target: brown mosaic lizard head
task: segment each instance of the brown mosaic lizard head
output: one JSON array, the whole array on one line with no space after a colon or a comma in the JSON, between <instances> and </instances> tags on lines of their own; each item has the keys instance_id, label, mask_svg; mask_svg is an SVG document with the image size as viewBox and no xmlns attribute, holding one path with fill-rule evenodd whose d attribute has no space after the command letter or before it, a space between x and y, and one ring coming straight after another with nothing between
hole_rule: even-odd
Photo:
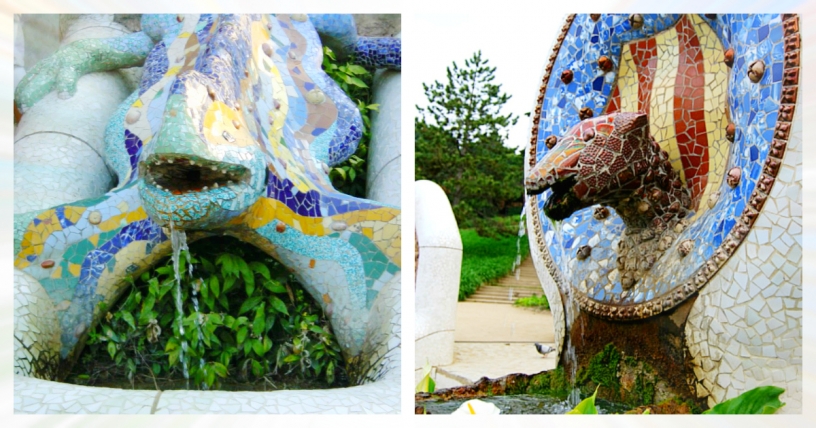
<instances>
[{"instance_id":1,"label":"brown mosaic lizard head","mask_svg":"<svg viewBox=\"0 0 816 428\"><path fill-rule=\"evenodd\" d=\"M685 216L691 203L689 193L670 164L667 153L653 140L649 133L648 116L644 113L625 113L621 112L585 120L570 129L532 170L526 179L525 186L528 194L539 194L550 188L552 193L545 203L544 212L552 220L563 220L579 209L598 204L613 207L628 226L641 228L650 225L656 226L675 217L681 218Z\"/></svg>"},{"instance_id":2,"label":"brown mosaic lizard head","mask_svg":"<svg viewBox=\"0 0 816 428\"><path fill-rule=\"evenodd\" d=\"M691 202L690 193L672 167L667 154L650 135L648 116L644 113L620 112L584 120L572 127L532 169L524 182L528 194L539 194L549 189L552 191L543 208L545 215L554 220L563 220L579 210L595 205L610 206L621 217L626 227L618 247L618 267L621 272L621 281L625 288L630 288L673 242L677 228L685 227L683 220L689 213Z\"/></svg>"}]
</instances>

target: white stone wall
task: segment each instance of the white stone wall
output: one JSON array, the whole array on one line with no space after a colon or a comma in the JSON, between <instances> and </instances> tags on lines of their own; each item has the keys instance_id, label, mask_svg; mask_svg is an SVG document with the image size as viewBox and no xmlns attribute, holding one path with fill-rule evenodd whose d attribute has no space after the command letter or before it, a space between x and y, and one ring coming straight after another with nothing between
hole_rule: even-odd
<instances>
[{"instance_id":1,"label":"white stone wall","mask_svg":"<svg viewBox=\"0 0 816 428\"><path fill-rule=\"evenodd\" d=\"M802 134L801 95L795 109L792 131L779 172L770 194L754 225L744 241L713 279L702 289L690 312L686 326L687 346L693 361L698 396L707 397L710 406L758 386L778 386L786 389L780 398L786 404L779 413L802 413Z\"/></svg>"},{"instance_id":2,"label":"white stone wall","mask_svg":"<svg viewBox=\"0 0 816 428\"><path fill-rule=\"evenodd\" d=\"M462 256L462 244L457 224L447 197L443 190L435 183L425 180L415 182L416 226L416 233L419 250L419 258L416 271L415 312L415 380L419 382L422 368L428 363L432 366L447 365L453 363L453 351L456 316Z\"/></svg>"}]
</instances>

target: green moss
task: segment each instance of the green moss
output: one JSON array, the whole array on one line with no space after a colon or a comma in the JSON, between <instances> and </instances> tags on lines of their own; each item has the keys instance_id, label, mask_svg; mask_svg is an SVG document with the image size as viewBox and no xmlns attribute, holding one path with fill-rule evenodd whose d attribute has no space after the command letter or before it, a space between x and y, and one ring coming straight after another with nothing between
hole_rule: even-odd
<instances>
[{"instance_id":1,"label":"green moss","mask_svg":"<svg viewBox=\"0 0 816 428\"><path fill-rule=\"evenodd\" d=\"M562 399L567 397L571 388L571 385L565 374L563 367L558 368L540 373L535 375L526 381L517 381L507 387L506 394L529 394L553 396Z\"/></svg>"},{"instance_id":2,"label":"green moss","mask_svg":"<svg viewBox=\"0 0 816 428\"><path fill-rule=\"evenodd\" d=\"M594 389L594 386L600 385L615 391L620 390L620 383L618 377L618 365L621 359L621 355L614 345L609 342L602 351L591 358L588 367L581 369L577 376L577 383L580 385L590 387ZM595 385L587 385L590 380Z\"/></svg>"},{"instance_id":3,"label":"green moss","mask_svg":"<svg viewBox=\"0 0 816 428\"><path fill-rule=\"evenodd\" d=\"M621 372L630 373L634 375L634 386L631 391L627 391L624 397L626 402L635 405L645 405L654 404L655 389L656 381L656 371L647 363L639 361L633 357L628 356L624 358Z\"/></svg>"}]
</instances>

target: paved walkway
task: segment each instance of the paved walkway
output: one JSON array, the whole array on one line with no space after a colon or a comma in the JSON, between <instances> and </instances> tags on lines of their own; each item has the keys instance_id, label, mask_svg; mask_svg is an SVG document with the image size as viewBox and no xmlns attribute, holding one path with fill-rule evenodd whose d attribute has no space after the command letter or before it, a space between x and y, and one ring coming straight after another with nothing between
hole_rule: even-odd
<instances>
[{"instance_id":1,"label":"paved walkway","mask_svg":"<svg viewBox=\"0 0 816 428\"><path fill-rule=\"evenodd\" d=\"M469 298L467 302L458 302L453 364L437 368L436 384L438 389L473 383L484 376L495 378L514 373L532 374L555 368L556 364L554 353L544 357L537 353L533 343L537 342L554 346L553 320L550 311L516 307L505 302L489 303L472 302ZM522 263L520 276L526 283L521 286L529 287L530 271L534 270L529 259ZM511 275L499 282L506 287L514 287L515 276ZM543 294L542 290L536 294Z\"/></svg>"}]
</instances>

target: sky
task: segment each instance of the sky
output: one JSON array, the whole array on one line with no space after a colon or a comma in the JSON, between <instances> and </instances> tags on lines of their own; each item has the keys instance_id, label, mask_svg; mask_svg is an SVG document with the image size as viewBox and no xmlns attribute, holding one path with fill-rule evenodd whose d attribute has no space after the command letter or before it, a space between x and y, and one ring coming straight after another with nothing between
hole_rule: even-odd
<instances>
[{"instance_id":1,"label":"sky","mask_svg":"<svg viewBox=\"0 0 816 428\"><path fill-rule=\"evenodd\" d=\"M403 88L403 93L409 93L412 100L419 106L428 105L421 83L430 84L436 80L446 84L446 70L455 60L459 67L478 50L482 50L482 58L488 60L490 65L496 68L494 83L500 84L503 92L512 96L501 112L505 114L511 112L520 117L516 125L510 129L509 138L505 145L513 147L525 147L529 140L530 119L522 114L533 110L544 68L550 55L553 43L565 21L566 14L538 14L498 13L494 9L491 13L429 14L418 14L413 17L412 27L422 29L411 33L411 43L423 46L445 46L441 48L422 49L422 67L411 67L412 77Z\"/></svg>"}]
</instances>

